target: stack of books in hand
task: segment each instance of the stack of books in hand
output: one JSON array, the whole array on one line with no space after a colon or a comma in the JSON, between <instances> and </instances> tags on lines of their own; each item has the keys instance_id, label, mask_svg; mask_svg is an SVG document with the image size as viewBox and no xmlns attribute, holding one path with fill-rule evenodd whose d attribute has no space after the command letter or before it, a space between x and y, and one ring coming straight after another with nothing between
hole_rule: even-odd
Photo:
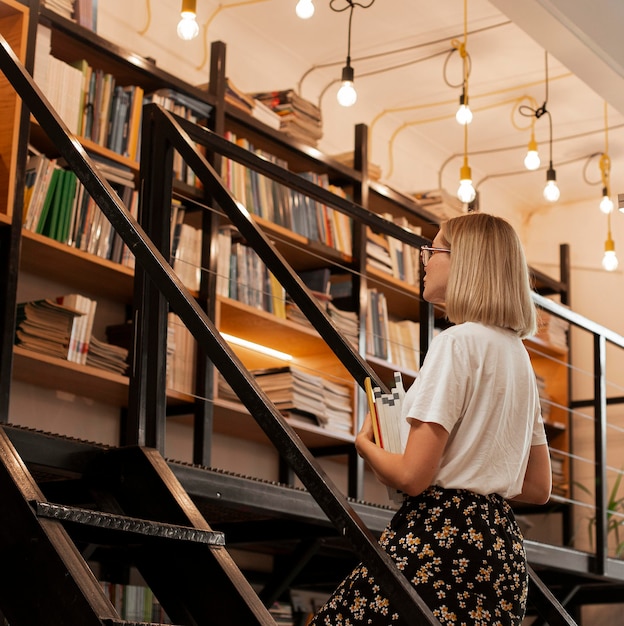
<instances>
[{"instance_id":1,"label":"stack of books in hand","mask_svg":"<svg viewBox=\"0 0 624 626\"><path fill-rule=\"evenodd\" d=\"M389 393L383 393L379 387L373 387L370 378L366 378L365 383L369 412L371 416L375 441L378 446L390 452L399 454L403 452L409 432L409 425L406 420L401 419L402 403L405 393L401 373L394 372L394 386ZM401 502L402 494L394 489L388 488L388 496L396 502Z\"/></svg>"}]
</instances>

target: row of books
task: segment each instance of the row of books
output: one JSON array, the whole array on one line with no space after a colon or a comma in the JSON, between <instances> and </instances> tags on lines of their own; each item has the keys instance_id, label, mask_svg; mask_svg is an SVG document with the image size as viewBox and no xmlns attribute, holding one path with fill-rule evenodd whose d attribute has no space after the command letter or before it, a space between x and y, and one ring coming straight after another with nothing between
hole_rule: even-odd
<instances>
[{"instance_id":1,"label":"row of books","mask_svg":"<svg viewBox=\"0 0 624 626\"><path fill-rule=\"evenodd\" d=\"M368 227L366 244L367 264L371 267L405 282L410 285L418 286L420 278L420 271L419 248L403 242L395 238L374 232ZM406 217L395 217L389 214L384 214L385 219L395 223L417 235L421 235L422 231L421 227L409 224Z\"/></svg>"},{"instance_id":2,"label":"row of books","mask_svg":"<svg viewBox=\"0 0 624 626\"><path fill-rule=\"evenodd\" d=\"M15 343L23 348L80 364L84 364L124 375L127 369L128 350L98 339L93 334L93 323L98 302L79 294L68 294L52 299L41 299L17 304Z\"/></svg>"},{"instance_id":3,"label":"row of books","mask_svg":"<svg viewBox=\"0 0 624 626\"><path fill-rule=\"evenodd\" d=\"M33 77L45 96L72 133L136 161L140 153L140 138L143 105L148 102L154 102L179 116L194 122L201 121L210 115L212 107L206 103L190 96L164 88L148 95L139 85L121 85L113 74L92 66L83 58L70 64L55 58L51 53L51 29L39 23ZM176 152L174 156L174 171L176 178L194 186L198 185L195 175Z\"/></svg>"},{"instance_id":4,"label":"row of books","mask_svg":"<svg viewBox=\"0 0 624 626\"><path fill-rule=\"evenodd\" d=\"M420 364L420 327L419 323L408 319L402 320L391 319L388 314L387 302L385 294L371 288L368 293L366 324L366 350L369 355L391 362L396 365L414 371L418 371Z\"/></svg>"},{"instance_id":5,"label":"row of books","mask_svg":"<svg viewBox=\"0 0 624 626\"><path fill-rule=\"evenodd\" d=\"M353 434L353 392L350 387L294 366L286 366L252 371L256 381L278 410L295 420L306 421L339 432ZM237 400L236 396L224 378L219 376L219 397L230 400Z\"/></svg>"},{"instance_id":6,"label":"row of books","mask_svg":"<svg viewBox=\"0 0 624 626\"><path fill-rule=\"evenodd\" d=\"M199 123L208 118L212 110L212 106L191 96L169 89L163 88L145 96L144 103L152 102L173 113L178 116L194 123ZM177 151L174 151L173 166L174 178L194 187L200 187L201 185L194 172L186 163ZM205 153L204 147L196 146L200 152Z\"/></svg>"},{"instance_id":7,"label":"row of books","mask_svg":"<svg viewBox=\"0 0 624 626\"><path fill-rule=\"evenodd\" d=\"M261 310L267 311L281 318L285 318L285 303L286 295L284 289L262 261L253 248L246 245L239 238L236 230L227 225L219 229L218 240L216 291L217 295L235 300Z\"/></svg>"},{"instance_id":8,"label":"row of books","mask_svg":"<svg viewBox=\"0 0 624 626\"><path fill-rule=\"evenodd\" d=\"M221 179L241 204L251 213L301 235L315 242L319 242L336 249L345 254L352 254L352 222L348 216L300 193L294 191L230 159L222 159ZM262 157L283 167L288 166L284 161L256 148L247 140L228 131L225 135L227 139ZM330 184L327 175L310 172L305 172L301 176L343 198L347 196L342 188Z\"/></svg>"},{"instance_id":9,"label":"row of books","mask_svg":"<svg viewBox=\"0 0 624 626\"><path fill-rule=\"evenodd\" d=\"M167 339L167 352L166 371L167 389L181 393L194 394L196 386L196 375L197 345L196 340L177 315L169 312L168 316Z\"/></svg>"},{"instance_id":10,"label":"row of books","mask_svg":"<svg viewBox=\"0 0 624 626\"><path fill-rule=\"evenodd\" d=\"M35 152L27 161L25 180L23 225L26 229L79 249L130 267L134 267L134 257L72 170L64 169L60 160ZM93 160L131 214L136 218L138 210L138 197L132 172L120 165L99 157Z\"/></svg>"},{"instance_id":11,"label":"row of books","mask_svg":"<svg viewBox=\"0 0 624 626\"><path fill-rule=\"evenodd\" d=\"M139 85L118 85L113 75L101 69L92 67L85 59L79 59L69 65L51 55L51 29L39 23L38 28L37 45L33 77L40 88L72 133L135 160L138 154L144 92Z\"/></svg>"},{"instance_id":12,"label":"row of books","mask_svg":"<svg viewBox=\"0 0 624 626\"><path fill-rule=\"evenodd\" d=\"M171 621L149 587L141 585L126 585L100 581L103 590L117 612L120 618L135 623L148 623L171 624Z\"/></svg>"},{"instance_id":13,"label":"row of books","mask_svg":"<svg viewBox=\"0 0 624 626\"><path fill-rule=\"evenodd\" d=\"M203 234L201 230L184 221L186 210L180 203L174 201L172 206L171 229L171 265L184 285L191 290L198 291L200 286L202 245Z\"/></svg>"}]
</instances>

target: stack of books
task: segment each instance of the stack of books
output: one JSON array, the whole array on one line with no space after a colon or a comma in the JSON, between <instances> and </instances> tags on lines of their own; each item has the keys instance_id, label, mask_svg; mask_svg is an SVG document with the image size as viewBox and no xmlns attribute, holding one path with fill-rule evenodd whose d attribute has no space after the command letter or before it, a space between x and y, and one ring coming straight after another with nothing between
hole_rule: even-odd
<instances>
[{"instance_id":1,"label":"stack of books","mask_svg":"<svg viewBox=\"0 0 624 626\"><path fill-rule=\"evenodd\" d=\"M280 116L280 130L289 136L310 145L316 146L323 135L321 110L318 106L303 98L292 89L255 93L253 97L266 105Z\"/></svg>"},{"instance_id":2,"label":"stack of books","mask_svg":"<svg viewBox=\"0 0 624 626\"><path fill-rule=\"evenodd\" d=\"M349 433L353 433L353 407L352 390L347 386L304 371L292 366L285 366L251 371L258 384L278 410L284 415L295 420L310 423L330 429ZM224 378L219 376L219 397L229 400L237 400L237 397Z\"/></svg>"},{"instance_id":3,"label":"stack of books","mask_svg":"<svg viewBox=\"0 0 624 626\"><path fill-rule=\"evenodd\" d=\"M537 337L542 340L551 345L562 350L567 350L568 344L569 323L565 320L544 310L540 310L538 314L538 330Z\"/></svg>"},{"instance_id":4,"label":"stack of books","mask_svg":"<svg viewBox=\"0 0 624 626\"><path fill-rule=\"evenodd\" d=\"M16 333L15 344L26 349L67 360L70 354L70 346L75 319L81 317L83 313L74 308L59 303L52 299L42 299L18 304L16 315Z\"/></svg>"},{"instance_id":5,"label":"stack of books","mask_svg":"<svg viewBox=\"0 0 624 626\"><path fill-rule=\"evenodd\" d=\"M128 357L129 351L125 348L110 344L106 342L99 340L95 336L91 336L86 360L86 364L91 366L122 375L126 374L128 369Z\"/></svg>"}]
</instances>

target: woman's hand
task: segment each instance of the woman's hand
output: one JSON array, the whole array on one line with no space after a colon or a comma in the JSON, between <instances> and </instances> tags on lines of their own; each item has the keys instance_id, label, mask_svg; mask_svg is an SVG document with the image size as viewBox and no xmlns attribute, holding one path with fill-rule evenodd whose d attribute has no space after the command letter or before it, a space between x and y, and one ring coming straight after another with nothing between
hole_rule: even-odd
<instances>
[{"instance_id":1,"label":"woman's hand","mask_svg":"<svg viewBox=\"0 0 624 626\"><path fill-rule=\"evenodd\" d=\"M371 443L375 444L374 433L370 413L367 414L360 430L356 437L355 444L357 450L360 455L362 454L362 450Z\"/></svg>"}]
</instances>

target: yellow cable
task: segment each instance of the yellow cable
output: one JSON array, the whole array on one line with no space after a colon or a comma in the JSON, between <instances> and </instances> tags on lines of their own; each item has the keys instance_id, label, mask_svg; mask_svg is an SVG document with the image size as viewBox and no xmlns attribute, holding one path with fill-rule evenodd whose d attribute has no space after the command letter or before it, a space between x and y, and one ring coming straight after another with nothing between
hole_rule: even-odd
<instances>
[{"instance_id":1,"label":"yellow cable","mask_svg":"<svg viewBox=\"0 0 624 626\"><path fill-rule=\"evenodd\" d=\"M143 29L138 31L139 35L144 35L147 31L149 28L151 24L151 4L150 0L146 0L146 1L147 23Z\"/></svg>"},{"instance_id":2,"label":"yellow cable","mask_svg":"<svg viewBox=\"0 0 624 626\"><path fill-rule=\"evenodd\" d=\"M610 173L611 161L608 153L609 149L608 132L607 102L605 100L604 105L604 117L605 139L605 150L601 155L599 163L601 174L602 185L606 192L606 196L610 195Z\"/></svg>"},{"instance_id":3,"label":"yellow cable","mask_svg":"<svg viewBox=\"0 0 624 626\"><path fill-rule=\"evenodd\" d=\"M415 105L409 105L385 109L375 116L369 125L369 147L372 147L372 139L374 127L379 120L386 115L395 113L399 113L411 110L416 110L451 105L456 103L455 99ZM543 80L539 80L507 88L484 93L473 97L473 100L491 97L513 91L530 88L542 84ZM550 82L572 76L573 74L569 72L550 79ZM437 121L450 116L444 116L432 120Z\"/></svg>"},{"instance_id":4,"label":"yellow cable","mask_svg":"<svg viewBox=\"0 0 624 626\"><path fill-rule=\"evenodd\" d=\"M388 143L388 149L389 169L386 178L390 178L394 172L393 146L398 134L409 127L441 121L453 118L455 116L446 114L448 115L439 116L434 118L430 118L405 122L398 127L392 134ZM479 112L503 106L517 102L517 98L505 100L481 107L474 110Z\"/></svg>"}]
</instances>

